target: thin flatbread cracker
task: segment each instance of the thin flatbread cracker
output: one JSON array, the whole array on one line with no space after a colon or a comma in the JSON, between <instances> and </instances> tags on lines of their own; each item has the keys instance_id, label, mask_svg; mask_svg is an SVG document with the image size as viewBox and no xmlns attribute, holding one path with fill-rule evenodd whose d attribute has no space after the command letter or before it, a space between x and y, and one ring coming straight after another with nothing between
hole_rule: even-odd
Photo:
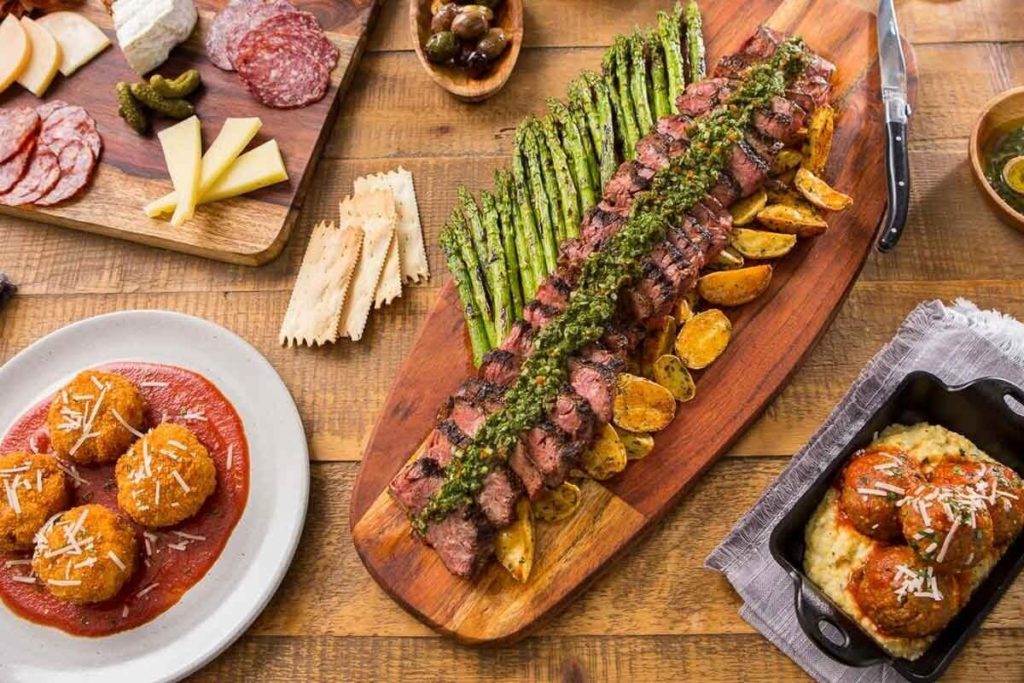
<instances>
[{"instance_id":1,"label":"thin flatbread cracker","mask_svg":"<svg viewBox=\"0 0 1024 683\"><path fill-rule=\"evenodd\" d=\"M346 199L340 207L340 222L342 227L361 226L364 236L362 252L350 292L342 311L339 329L339 335L357 341L362 338L391 242L394 236L397 217L393 195L387 191L371 191Z\"/></svg>"},{"instance_id":2,"label":"thin flatbread cracker","mask_svg":"<svg viewBox=\"0 0 1024 683\"><path fill-rule=\"evenodd\" d=\"M356 179L354 188L356 193L368 190L388 188L394 195L398 213L398 223L397 228L402 277L405 282L416 282L429 279L430 275L424 240L412 174L400 166L398 169L387 173L380 173Z\"/></svg>"},{"instance_id":3,"label":"thin flatbread cracker","mask_svg":"<svg viewBox=\"0 0 1024 683\"><path fill-rule=\"evenodd\" d=\"M374 309L380 309L402 295L402 280L400 268L399 243L397 239L392 238L381 276L377 284L374 299ZM361 195L373 191L382 191L392 195L392 203L394 200L390 188L385 186L378 190L364 188L360 191L356 190L354 202L343 202L340 206L340 210L358 211L357 206Z\"/></svg>"},{"instance_id":4,"label":"thin flatbread cracker","mask_svg":"<svg viewBox=\"0 0 1024 683\"><path fill-rule=\"evenodd\" d=\"M339 230L333 223L322 222L313 229L280 331L280 344L287 346L305 344L310 346L337 341L340 315L358 259L363 235L358 225Z\"/></svg>"}]
</instances>

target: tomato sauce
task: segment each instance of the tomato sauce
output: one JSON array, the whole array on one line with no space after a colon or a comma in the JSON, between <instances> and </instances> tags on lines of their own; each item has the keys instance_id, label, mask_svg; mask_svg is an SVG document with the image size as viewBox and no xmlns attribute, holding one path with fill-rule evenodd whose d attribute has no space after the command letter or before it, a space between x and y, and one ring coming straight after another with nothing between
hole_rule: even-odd
<instances>
[{"instance_id":1,"label":"tomato sauce","mask_svg":"<svg viewBox=\"0 0 1024 683\"><path fill-rule=\"evenodd\" d=\"M147 530L138 526L140 555L136 573L115 599L94 605L76 605L56 599L40 585L20 582L11 577L29 575L31 567L23 562L31 554L0 556L0 598L11 610L25 619L79 636L100 637L131 629L149 622L178 602L184 593L201 580L221 554L247 503L249 488L249 452L242 422L233 406L213 384L199 374L173 366L119 361L96 369L120 374L135 382L147 403L147 429L168 420L187 426L207 448L217 469L217 487L196 516L169 529ZM113 463L95 467L77 466L71 489L72 506L96 502L118 512ZM29 409L0 441L0 453L19 451L49 452L49 437L46 427L49 399Z\"/></svg>"}]
</instances>

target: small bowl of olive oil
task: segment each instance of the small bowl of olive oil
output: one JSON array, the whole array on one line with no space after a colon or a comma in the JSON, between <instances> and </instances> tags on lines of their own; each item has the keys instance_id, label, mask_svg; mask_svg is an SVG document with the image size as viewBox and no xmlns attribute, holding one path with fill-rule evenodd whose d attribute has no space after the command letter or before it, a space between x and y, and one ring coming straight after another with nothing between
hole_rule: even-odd
<instances>
[{"instance_id":1,"label":"small bowl of olive oil","mask_svg":"<svg viewBox=\"0 0 1024 683\"><path fill-rule=\"evenodd\" d=\"M972 132L969 151L972 170L983 193L1005 221L1017 229L1024 231L1024 87L1018 87L1000 94L987 103Z\"/></svg>"}]
</instances>

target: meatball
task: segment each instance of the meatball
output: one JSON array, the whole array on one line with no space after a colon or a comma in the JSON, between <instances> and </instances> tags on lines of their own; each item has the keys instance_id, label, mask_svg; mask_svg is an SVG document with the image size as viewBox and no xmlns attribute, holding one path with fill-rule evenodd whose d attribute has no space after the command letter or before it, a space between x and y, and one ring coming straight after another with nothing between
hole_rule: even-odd
<instances>
[{"instance_id":1,"label":"meatball","mask_svg":"<svg viewBox=\"0 0 1024 683\"><path fill-rule=\"evenodd\" d=\"M900 510L904 536L909 544L923 561L933 565L941 572L960 572L976 566L993 548L993 522L983 499L966 486L945 487L927 484L905 500Z\"/></svg>"},{"instance_id":2,"label":"meatball","mask_svg":"<svg viewBox=\"0 0 1024 683\"><path fill-rule=\"evenodd\" d=\"M941 486L968 486L981 495L985 500L993 525L993 542L998 546L1010 543L1024 527L1024 483L1016 472L1008 467L999 463L980 462L959 458L949 458L940 463L933 472L932 482Z\"/></svg>"},{"instance_id":3,"label":"meatball","mask_svg":"<svg viewBox=\"0 0 1024 683\"><path fill-rule=\"evenodd\" d=\"M189 429L177 424L163 423L144 436L118 461L116 468L119 506L135 521L147 527L166 527L175 525L195 515L216 488L216 469L208 451Z\"/></svg>"},{"instance_id":4,"label":"meatball","mask_svg":"<svg viewBox=\"0 0 1024 683\"><path fill-rule=\"evenodd\" d=\"M873 448L856 454L844 468L840 481L841 489L839 501L840 507L847 518L860 533L879 540L891 541L899 538L902 531L897 502L926 482L917 462L898 449Z\"/></svg>"},{"instance_id":5,"label":"meatball","mask_svg":"<svg viewBox=\"0 0 1024 683\"><path fill-rule=\"evenodd\" d=\"M90 504L73 508L50 519L38 533L32 567L42 584L58 599L79 604L97 603L113 598L133 575L137 563L138 545L135 531L130 522L106 507L96 504Z\"/></svg>"},{"instance_id":6,"label":"meatball","mask_svg":"<svg viewBox=\"0 0 1024 683\"><path fill-rule=\"evenodd\" d=\"M849 586L850 591L861 610L882 633L893 637L916 638L932 635L941 630L958 612L962 598L960 584L956 577L935 572L933 568L925 563L907 546L883 546L870 554L864 563L852 573Z\"/></svg>"},{"instance_id":7,"label":"meatball","mask_svg":"<svg viewBox=\"0 0 1024 683\"><path fill-rule=\"evenodd\" d=\"M48 519L68 506L69 500L66 479L55 458L49 455L26 453L11 453L0 458L0 478L4 491L0 499L0 553L32 550L35 535Z\"/></svg>"},{"instance_id":8,"label":"meatball","mask_svg":"<svg viewBox=\"0 0 1024 683\"><path fill-rule=\"evenodd\" d=\"M47 420L53 450L61 457L85 465L111 462L124 453L144 427L145 401L134 384L120 375L88 370L79 374L57 394L50 407Z\"/></svg>"}]
</instances>

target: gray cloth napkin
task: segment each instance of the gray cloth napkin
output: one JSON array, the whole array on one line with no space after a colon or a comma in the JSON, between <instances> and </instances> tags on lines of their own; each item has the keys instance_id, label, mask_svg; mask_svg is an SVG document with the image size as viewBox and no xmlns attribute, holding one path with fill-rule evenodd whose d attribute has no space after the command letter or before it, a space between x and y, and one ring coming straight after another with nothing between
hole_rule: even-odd
<instances>
[{"instance_id":1,"label":"gray cloth napkin","mask_svg":"<svg viewBox=\"0 0 1024 683\"><path fill-rule=\"evenodd\" d=\"M818 681L852 683L905 681L887 664L858 669L845 666L827 657L805 635L798 624L794 608L794 587L789 577L771 556L767 545L771 531L793 502L800 497L908 373L917 370L929 371L951 385L993 375L1024 387L1024 324L995 311L982 311L969 301L959 300L949 307L937 300L919 305L906 319L893 339L873 358L821 428L795 456L782 474L706 560L706 567L722 572L745 602L739 614Z\"/></svg>"}]
</instances>

